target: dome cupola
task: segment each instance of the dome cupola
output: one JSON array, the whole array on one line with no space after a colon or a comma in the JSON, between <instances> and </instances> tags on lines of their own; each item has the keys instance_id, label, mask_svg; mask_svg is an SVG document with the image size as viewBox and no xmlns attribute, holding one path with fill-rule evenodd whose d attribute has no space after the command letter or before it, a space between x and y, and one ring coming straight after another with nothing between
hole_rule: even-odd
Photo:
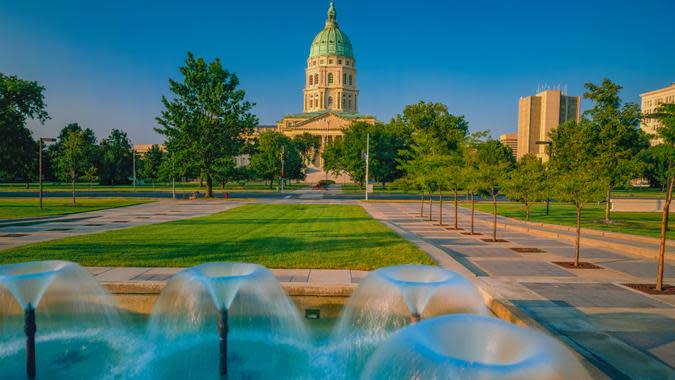
<instances>
[{"instance_id":1,"label":"dome cupola","mask_svg":"<svg viewBox=\"0 0 675 380\"><path fill-rule=\"evenodd\" d=\"M353 54L352 45L347 35L340 30L336 18L336 13L333 2L331 1L328 13L328 17L324 29L315 36L310 49L310 58L324 56L342 56L354 59Z\"/></svg>"}]
</instances>

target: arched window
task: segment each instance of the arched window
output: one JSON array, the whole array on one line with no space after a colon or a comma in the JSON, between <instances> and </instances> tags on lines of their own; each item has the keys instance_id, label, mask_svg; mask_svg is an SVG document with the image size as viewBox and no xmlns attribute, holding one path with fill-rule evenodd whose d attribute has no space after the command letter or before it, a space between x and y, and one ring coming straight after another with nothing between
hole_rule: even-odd
<instances>
[{"instance_id":1,"label":"arched window","mask_svg":"<svg viewBox=\"0 0 675 380\"><path fill-rule=\"evenodd\" d=\"M342 83L345 84L347 83L347 74L345 73L343 73L343 79Z\"/></svg>"},{"instance_id":2,"label":"arched window","mask_svg":"<svg viewBox=\"0 0 675 380\"><path fill-rule=\"evenodd\" d=\"M331 107L332 107L333 103L333 98L334 97L330 96L328 98L328 106Z\"/></svg>"},{"instance_id":3,"label":"arched window","mask_svg":"<svg viewBox=\"0 0 675 380\"><path fill-rule=\"evenodd\" d=\"M314 74L314 81L317 86L319 83L319 78L318 74Z\"/></svg>"},{"instance_id":4,"label":"arched window","mask_svg":"<svg viewBox=\"0 0 675 380\"><path fill-rule=\"evenodd\" d=\"M313 84L313 75L310 75L309 78L309 85L312 86Z\"/></svg>"},{"instance_id":5,"label":"arched window","mask_svg":"<svg viewBox=\"0 0 675 380\"><path fill-rule=\"evenodd\" d=\"M328 73L328 80L327 78L328 84L332 84L333 82L333 75L332 73Z\"/></svg>"},{"instance_id":6,"label":"arched window","mask_svg":"<svg viewBox=\"0 0 675 380\"><path fill-rule=\"evenodd\" d=\"M352 80L352 76L350 73L349 78L349 85L352 85L353 81Z\"/></svg>"}]
</instances>

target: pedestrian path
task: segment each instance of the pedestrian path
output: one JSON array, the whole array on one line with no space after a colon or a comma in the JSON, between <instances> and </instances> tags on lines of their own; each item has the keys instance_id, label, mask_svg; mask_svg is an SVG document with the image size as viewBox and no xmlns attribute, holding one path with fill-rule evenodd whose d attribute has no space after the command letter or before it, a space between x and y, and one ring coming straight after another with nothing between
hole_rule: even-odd
<instances>
[{"instance_id":1,"label":"pedestrian path","mask_svg":"<svg viewBox=\"0 0 675 380\"><path fill-rule=\"evenodd\" d=\"M136 205L81 213L39 220L39 223L24 223L17 221L0 227L0 255L2 250L32 243L58 239L65 237L94 233L136 226L166 222L206 215L222 211L239 206L240 202L208 201L182 201L167 200Z\"/></svg>"},{"instance_id":2,"label":"pedestrian path","mask_svg":"<svg viewBox=\"0 0 675 380\"><path fill-rule=\"evenodd\" d=\"M656 272L656 261L626 252L596 247L582 247L581 260L595 264L603 269L571 269L555 263L573 261L574 246L567 240L500 228L497 243L484 241L491 238L491 225L482 222L489 214L477 215L476 232L481 235L468 235L469 219L465 210L459 213L459 230L438 225L438 204L434 205L434 221L428 221L428 205L425 211L426 218L419 218L420 204L408 203L363 203L364 208L373 216L426 251L443 266L461 273L468 277L488 296L501 302L514 313L534 322L560 338L611 378L675 379L675 295L648 295L631 288L625 284L653 283ZM665 269L666 281L675 284L675 266L668 264ZM454 212L451 205L444 204L445 223L453 224Z\"/></svg>"}]
</instances>

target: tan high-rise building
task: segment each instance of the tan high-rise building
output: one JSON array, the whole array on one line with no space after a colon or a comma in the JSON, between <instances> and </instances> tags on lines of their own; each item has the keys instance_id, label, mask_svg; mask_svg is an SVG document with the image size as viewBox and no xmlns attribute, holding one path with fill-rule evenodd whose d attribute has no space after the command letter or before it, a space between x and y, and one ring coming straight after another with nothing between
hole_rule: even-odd
<instances>
[{"instance_id":1,"label":"tan high-rise building","mask_svg":"<svg viewBox=\"0 0 675 380\"><path fill-rule=\"evenodd\" d=\"M504 134L500 135L499 140L501 143L511 148L513 156L518 157L517 153L518 149L518 144L517 133L507 133L509 134Z\"/></svg>"},{"instance_id":2,"label":"tan high-rise building","mask_svg":"<svg viewBox=\"0 0 675 380\"><path fill-rule=\"evenodd\" d=\"M644 93L640 95L641 99L641 109L643 114L649 114L655 112L659 105L666 103L671 103L675 104L675 83L672 83L670 86L660 89ZM641 129L645 132L651 135L656 135L656 132L660 125L659 121L652 119L644 119L641 124ZM651 139L651 144L656 145L662 141L658 138L655 137Z\"/></svg>"},{"instance_id":3,"label":"tan high-rise building","mask_svg":"<svg viewBox=\"0 0 675 380\"><path fill-rule=\"evenodd\" d=\"M548 141L549 132L568 120L580 121L580 96L567 96L559 90L547 90L539 93L534 96L530 96L519 99L518 129L517 144L517 160L527 154L533 154L545 161L549 159L546 153L546 144L537 144L537 142Z\"/></svg>"}]
</instances>

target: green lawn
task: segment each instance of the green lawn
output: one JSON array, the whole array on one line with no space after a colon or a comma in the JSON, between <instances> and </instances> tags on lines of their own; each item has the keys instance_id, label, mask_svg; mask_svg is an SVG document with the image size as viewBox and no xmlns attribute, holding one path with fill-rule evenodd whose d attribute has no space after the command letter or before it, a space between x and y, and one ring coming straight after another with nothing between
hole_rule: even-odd
<instances>
[{"instance_id":1,"label":"green lawn","mask_svg":"<svg viewBox=\"0 0 675 380\"><path fill-rule=\"evenodd\" d=\"M604 223L604 205L593 204L585 206L582 212L582 227L586 228L646 236L653 237L660 237L661 213L637 212L612 212L613 223L608 225ZM576 208L572 205L552 202L549 216L545 215L545 203L539 203L531 206L530 215L530 221L571 226L576 226ZM512 218L524 220L523 204L507 202L499 202L498 207L498 214ZM492 204L488 202L476 203L476 209L481 211L492 212ZM462 204L466 207L470 207L468 202Z\"/></svg>"},{"instance_id":2,"label":"green lawn","mask_svg":"<svg viewBox=\"0 0 675 380\"><path fill-rule=\"evenodd\" d=\"M26 218L75 213L140 204L149 202L146 200L118 198L113 199L91 198L76 198L77 205L73 207L71 198L43 198L44 209L39 209L39 201L35 198L0 198L0 219L7 219Z\"/></svg>"},{"instance_id":3,"label":"green lawn","mask_svg":"<svg viewBox=\"0 0 675 380\"><path fill-rule=\"evenodd\" d=\"M34 244L0 252L0 263L56 259L70 260L89 266L155 266L186 267L212 261L234 261L258 263L271 268L326 268L371 270L377 267L408 263L434 264L432 260L422 251L372 218L360 206L330 205L275 205L251 204L208 216L153 225L143 226Z\"/></svg>"}]
</instances>

